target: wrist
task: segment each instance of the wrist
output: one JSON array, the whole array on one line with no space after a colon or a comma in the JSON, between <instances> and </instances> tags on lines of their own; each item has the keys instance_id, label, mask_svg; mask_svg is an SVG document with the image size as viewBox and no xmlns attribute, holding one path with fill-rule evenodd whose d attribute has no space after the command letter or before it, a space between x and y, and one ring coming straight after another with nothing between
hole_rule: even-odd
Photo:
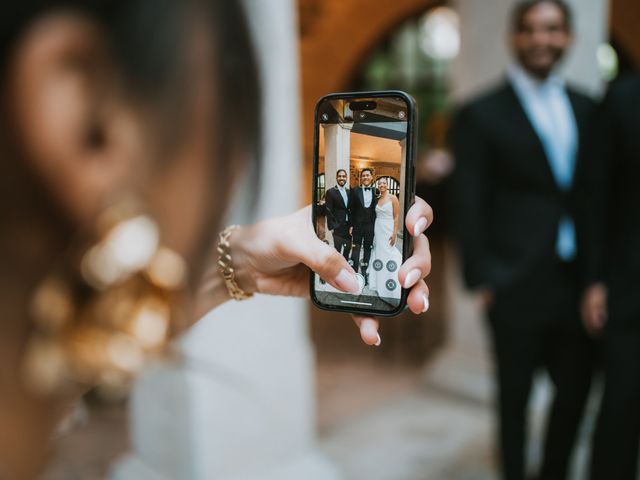
<instances>
[{"instance_id":1,"label":"wrist","mask_svg":"<svg viewBox=\"0 0 640 480\"><path fill-rule=\"evenodd\" d=\"M216 255L208 269L205 273L200 287L197 294L194 321L197 321L210 311L231 299L223 277L220 273L218 268Z\"/></svg>"},{"instance_id":2,"label":"wrist","mask_svg":"<svg viewBox=\"0 0 640 480\"><path fill-rule=\"evenodd\" d=\"M253 236L252 231L254 226L242 226L233 230L229 238L229 251L235 276L235 281L240 289L249 294L257 293L257 284L250 252L252 251L250 244L250 240Z\"/></svg>"},{"instance_id":3,"label":"wrist","mask_svg":"<svg viewBox=\"0 0 640 480\"><path fill-rule=\"evenodd\" d=\"M220 254L214 250L209 266L203 276L201 284L197 294L195 312L197 320L213 309L233 298L220 267ZM240 289L249 294L255 293L255 282L252 282L248 274L250 262L243 247L243 231L248 227L242 227L232 231L227 240L229 244L227 252L230 256L230 265L234 271L234 280Z\"/></svg>"}]
</instances>

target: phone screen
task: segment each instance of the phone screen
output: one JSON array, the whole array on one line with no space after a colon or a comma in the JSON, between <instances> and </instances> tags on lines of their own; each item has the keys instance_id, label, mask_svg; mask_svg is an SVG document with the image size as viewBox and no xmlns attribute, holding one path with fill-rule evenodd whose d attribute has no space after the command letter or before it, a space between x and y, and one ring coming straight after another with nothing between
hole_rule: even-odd
<instances>
[{"instance_id":1,"label":"phone screen","mask_svg":"<svg viewBox=\"0 0 640 480\"><path fill-rule=\"evenodd\" d=\"M312 298L319 307L347 311L363 311L388 315L398 313L403 309L406 299L398 278L398 271L406 255L409 240L404 228L405 209L413 201L411 120L413 116L412 102L404 96L341 97L337 95L323 98L317 107L314 173L314 224L318 237L333 247L351 264L357 275L360 286L358 294L342 293L314 273L312 281Z\"/></svg>"}]
</instances>

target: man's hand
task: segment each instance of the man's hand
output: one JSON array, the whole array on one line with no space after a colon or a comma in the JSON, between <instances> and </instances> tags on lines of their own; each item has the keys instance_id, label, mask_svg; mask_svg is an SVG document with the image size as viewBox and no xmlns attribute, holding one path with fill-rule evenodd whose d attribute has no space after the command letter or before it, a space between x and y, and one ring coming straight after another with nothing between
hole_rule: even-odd
<instances>
[{"instance_id":1,"label":"man's hand","mask_svg":"<svg viewBox=\"0 0 640 480\"><path fill-rule=\"evenodd\" d=\"M480 305L485 311L489 309L493 304L495 300L495 294L490 288L484 287L478 290L478 297Z\"/></svg>"},{"instance_id":2,"label":"man's hand","mask_svg":"<svg viewBox=\"0 0 640 480\"><path fill-rule=\"evenodd\" d=\"M588 333L594 336L600 335L606 323L608 316L607 300L608 294L606 286L601 283L596 283L587 288L583 295L581 303L581 313L584 326Z\"/></svg>"}]
</instances>

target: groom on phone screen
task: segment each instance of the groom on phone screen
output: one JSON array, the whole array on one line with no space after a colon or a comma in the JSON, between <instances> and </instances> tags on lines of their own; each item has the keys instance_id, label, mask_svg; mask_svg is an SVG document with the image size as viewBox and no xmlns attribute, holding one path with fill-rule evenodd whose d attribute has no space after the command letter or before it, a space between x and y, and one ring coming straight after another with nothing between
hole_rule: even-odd
<instances>
[{"instance_id":1,"label":"groom on phone screen","mask_svg":"<svg viewBox=\"0 0 640 480\"><path fill-rule=\"evenodd\" d=\"M351 249L350 218L349 212L350 204L350 189L346 188L347 178L347 172L343 169L339 169L336 174L336 179L337 185L332 188L328 189L325 195L325 206L327 217L327 223L328 229L332 232L335 248L348 262Z\"/></svg>"},{"instance_id":2,"label":"groom on phone screen","mask_svg":"<svg viewBox=\"0 0 640 480\"><path fill-rule=\"evenodd\" d=\"M364 250L362 262L363 272L367 270L374 238L374 226L376 215L375 211L376 201L375 188L372 187L373 179L373 175L372 170L368 168L363 168L360 174L360 180L361 186L352 190L350 206L351 216L351 230L353 242L351 261L356 274L359 270L360 264L360 251L363 246ZM365 276L365 283L367 283L366 274Z\"/></svg>"}]
</instances>

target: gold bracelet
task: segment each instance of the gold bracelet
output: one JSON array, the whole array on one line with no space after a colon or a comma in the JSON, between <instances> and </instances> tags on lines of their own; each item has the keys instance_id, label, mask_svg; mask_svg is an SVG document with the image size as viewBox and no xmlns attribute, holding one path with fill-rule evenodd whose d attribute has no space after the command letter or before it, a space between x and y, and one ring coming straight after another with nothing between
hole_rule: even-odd
<instances>
[{"instance_id":1,"label":"gold bracelet","mask_svg":"<svg viewBox=\"0 0 640 480\"><path fill-rule=\"evenodd\" d=\"M248 299L254 296L253 294L247 292L240 288L235 279L235 271L233 267L230 251L229 237L233 231L240 227L237 225L232 225L225 228L219 235L218 240L217 251L219 255L218 262L218 268L220 273L224 279L229 295L235 300L239 301Z\"/></svg>"}]
</instances>

